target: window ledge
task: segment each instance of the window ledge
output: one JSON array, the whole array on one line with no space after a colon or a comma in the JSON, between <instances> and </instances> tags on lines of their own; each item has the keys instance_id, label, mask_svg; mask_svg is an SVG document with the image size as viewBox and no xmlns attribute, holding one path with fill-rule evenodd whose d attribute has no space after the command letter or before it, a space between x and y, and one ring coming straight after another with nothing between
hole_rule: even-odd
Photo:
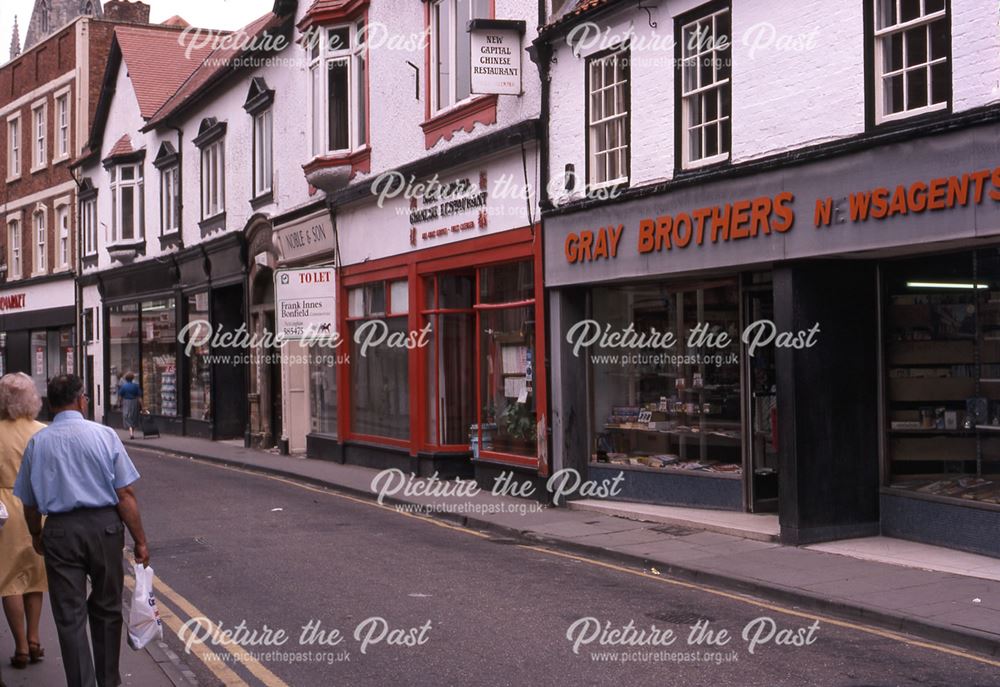
<instances>
[{"instance_id":1,"label":"window ledge","mask_svg":"<svg viewBox=\"0 0 1000 687\"><path fill-rule=\"evenodd\" d=\"M490 95L478 97L444 111L420 124L425 136L425 149L430 149L442 139L447 141L452 139L455 134L463 130L469 134L477 123L488 126L497 123L497 111L498 95Z\"/></svg>"},{"instance_id":2,"label":"window ledge","mask_svg":"<svg viewBox=\"0 0 1000 687\"><path fill-rule=\"evenodd\" d=\"M19 174L15 176L10 176L5 179L6 184L7 183L11 183L15 181L17 181L21 179L21 175Z\"/></svg>"},{"instance_id":3,"label":"window ledge","mask_svg":"<svg viewBox=\"0 0 1000 687\"><path fill-rule=\"evenodd\" d=\"M371 165L371 148L367 146L350 153L339 153L317 156L303 166L307 182L314 187L329 193L343 187L356 175L370 173Z\"/></svg>"},{"instance_id":4,"label":"window ledge","mask_svg":"<svg viewBox=\"0 0 1000 687\"><path fill-rule=\"evenodd\" d=\"M169 233L161 235L159 238L160 250L175 246L182 246L182 238L179 230L174 230Z\"/></svg>"},{"instance_id":5,"label":"window ledge","mask_svg":"<svg viewBox=\"0 0 1000 687\"><path fill-rule=\"evenodd\" d=\"M226 212L224 211L213 216L207 218L198 223L203 238L209 234L220 229L225 229L227 219Z\"/></svg>"},{"instance_id":6,"label":"window ledge","mask_svg":"<svg viewBox=\"0 0 1000 687\"><path fill-rule=\"evenodd\" d=\"M119 262L126 263L130 262L140 255L145 255L146 241L143 239L133 241L112 243L107 246L108 253L111 259Z\"/></svg>"},{"instance_id":7,"label":"window ledge","mask_svg":"<svg viewBox=\"0 0 1000 687\"><path fill-rule=\"evenodd\" d=\"M48 164L43 164L39 166L35 166L31 167L30 172L32 174L37 174L44 171L48 170Z\"/></svg>"},{"instance_id":8,"label":"window ledge","mask_svg":"<svg viewBox=\"0 0 1000 687\"><path fill-rule=\"evenodd\" d=\"M266 206L274 203L274 197L273 190L269 190L253 198L250 201L251 208L256 211Z\"/></svg>"}]
</instances>

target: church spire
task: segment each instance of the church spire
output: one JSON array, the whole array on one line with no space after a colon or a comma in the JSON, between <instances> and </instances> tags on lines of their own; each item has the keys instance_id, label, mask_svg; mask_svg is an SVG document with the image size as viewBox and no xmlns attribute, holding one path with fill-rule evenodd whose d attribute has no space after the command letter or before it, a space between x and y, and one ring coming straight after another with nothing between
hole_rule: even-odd
<instances>
[{"instance_id":1,"label":"church spire","mask_svg":"<svg viewBox=\"0 0 1000 687\"><path fill-rule=\"evenodd\" d=\"M18 21L16 15L15 15L10 48L10 59L13 59L18 56L21 52Z\"/></svg>"}]
</instances>

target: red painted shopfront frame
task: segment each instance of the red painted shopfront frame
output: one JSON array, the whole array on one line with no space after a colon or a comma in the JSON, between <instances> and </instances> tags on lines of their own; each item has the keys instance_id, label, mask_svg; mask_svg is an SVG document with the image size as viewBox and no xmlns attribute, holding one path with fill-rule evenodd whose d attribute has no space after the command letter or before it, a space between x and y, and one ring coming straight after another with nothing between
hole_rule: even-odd
<instances>
[{"instance_id":1,"label":"red painted shopfront frame","mask_svg":"<svg viewBox=\"0 0 1000 687\"><path fill-rule=\"evenodd\" d=\"M423 277L449 272L475 269L506 263L530 260L533 264L535 333L534 367L536 420L546 415L548 406L545 347L544 291L541 226L535 225L420 250L342 268L338 286L338 327L346 341L350 340L347 291L352 288L379 281L407 280L409 298L407 319L409 331L417 331L422 327L427 293ZM356 441L408 450L413 457L422 452L467 452L470 447L432 444L428 439L426 396L428 373L424 349L410 349L408 353L408 367L410 423L410 438L406 440L355 433L351 430L350 361L340 360L337 371L338 433L341 441ZM534 469L545 475L549 466L540 464L537 457L481 451L479 462L490 463ZM475 379L477 425L482 423L480 403L479 333L477 326ZM476 306L476 310L516 306L517 301L497 305ZM537 442L547 441L547 436L538 436Z\"/></svg>"}]
</instances>

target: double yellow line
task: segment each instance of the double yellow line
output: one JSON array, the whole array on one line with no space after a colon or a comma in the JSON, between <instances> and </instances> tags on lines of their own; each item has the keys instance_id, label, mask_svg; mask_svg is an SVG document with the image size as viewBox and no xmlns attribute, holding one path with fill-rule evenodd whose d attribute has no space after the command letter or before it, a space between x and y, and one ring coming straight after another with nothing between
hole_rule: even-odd
<instances>
[{"instance_id":1,"label":"double yellow line","mask_svg":"<svg viewBox=\"0 0 1000 687\"><path fill-rule=\"evenodd\" d=\"M159 577L154 579L154 591L161 620L179 639L183 645L182 632L185 622L163 599L167 599L173 607L180 610L190 620L197 618L200 632L209 632L208 637L214 637L219 632L219 628L209 620L207 615L194 606L191 602L174 590ZM191 644L191 653L195 656L227 687L248 687L248 683L229 667L229 661L211 648L204 642L196 642ZM242 647L234 642L220 637L218 642L232 658L232 660L242 665L266 687L289 687L286 683L264 666ZM131 593L134 588L134 579L126 573L126 585Z\"/></svg>"}]
</instances>

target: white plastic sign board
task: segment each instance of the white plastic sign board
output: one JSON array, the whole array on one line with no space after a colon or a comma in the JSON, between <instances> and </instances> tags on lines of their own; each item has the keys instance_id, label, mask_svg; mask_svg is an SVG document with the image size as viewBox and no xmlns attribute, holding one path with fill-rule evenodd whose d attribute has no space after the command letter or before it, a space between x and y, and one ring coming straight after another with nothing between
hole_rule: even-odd
<instances>
[{"instance_id":1,"label":"white plastic sign board","mask_svg":"<svg viewBox=\"0 0 1000 687\"><path fill-rule=\"evenodd\" d=\"M320 339L331 336L336 332L336 288L334 267L311 267L307 268L280 269L275 272L276 335L284 340Z\"/></svg>"}]
</instances>

